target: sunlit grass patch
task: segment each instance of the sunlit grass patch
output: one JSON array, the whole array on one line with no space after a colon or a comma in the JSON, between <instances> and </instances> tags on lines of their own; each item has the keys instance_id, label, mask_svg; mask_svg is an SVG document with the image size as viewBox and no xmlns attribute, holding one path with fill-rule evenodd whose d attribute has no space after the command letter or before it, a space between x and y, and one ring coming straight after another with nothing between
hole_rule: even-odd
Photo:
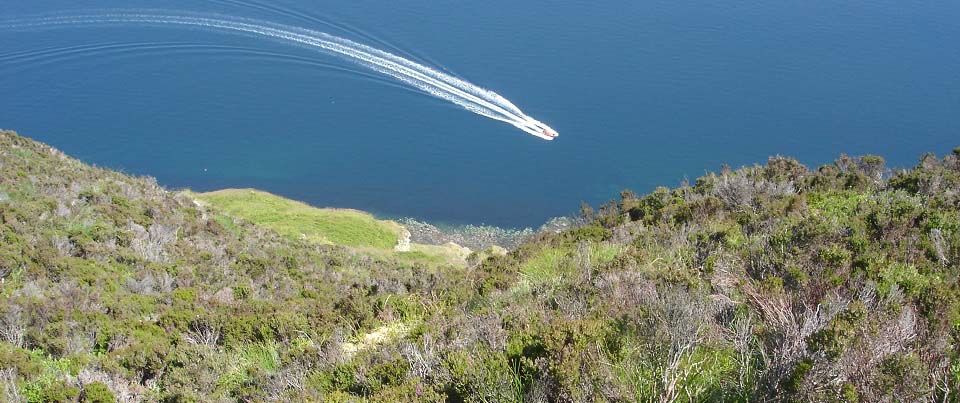
<instances>
[{"instance_id":1,"label":"sunlit grass patch","mask_svg":"<svg viewBox=\"0 0 960 403\"><path fill-rule=\"evenodd\" d=\"M592 244L590 249L591 263L595 265L599 265L608 263L613 260L623 252L622 246L614 244L604 243L600 243L596 244Z\"/></svg>"},{"instance_id":2,"label":"sunlit grass patch","mask_svg":"<svg viewBox=\"0 0 960 403\"><path fill-rule=\"evenodd\" d=\"M343 343L341 347L344 355L349 358L359 353L384 344L392 342L407 335L410 331L410 327L402 322L395 322L383 326L371 332L358 337L352 341Z\"/></svg>"},{"instance_id":3,"label":"sunlit grass patch","mask_svg":"<svg viewBox=\"0 0 960 403\"><path fill-rule=\"evenodd\" d=\"M355 210L315 208L306 204L264 192L250 189L230 189L210 193L196 194L197 198L221 209L231 215L271 229L290 239L305 239L312 242L357 247L372 247L380 249L392 249L397 243L400 226L392 222L379 220L367 213Z\"/></svg>"},{"instance_id":4,"label":"sunlit grass patch","mask_svg":"<svg viewBox=\"0 0 960 403\"><path fill-rule=\"evenodd\" d=\"M528 260L520 266L520 272L523 279L532 283L539 283L548 281L567 273L572 270L572 261L569 255L570 251L558 248L547 248L542 251L536 256Z\"/></svg>"}]
</instances>

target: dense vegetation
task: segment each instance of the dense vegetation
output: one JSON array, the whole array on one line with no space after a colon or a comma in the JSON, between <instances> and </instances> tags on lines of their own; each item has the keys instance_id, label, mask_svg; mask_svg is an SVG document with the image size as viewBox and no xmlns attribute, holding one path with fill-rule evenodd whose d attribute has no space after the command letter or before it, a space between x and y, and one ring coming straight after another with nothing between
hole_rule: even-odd
<instances>
[{"instance_id":1,"label":"dense vegetation","mask_svg":"<svg viewBox=\"0 0 960 403\"><path fill-rule=\"evenodd\" d=\"M766 165L711 174L675 189L662 188L642 197L628 191L596 210L584 205L578 224L562 232L537 234L510 253L475 252L465 265L422 264L389 254L375 254L283 235L194 200L192 194L165 191L149 178L136 178L84 165L48 147L3 131L0 147L0 401L359 401L648 401L761 400L878 401L955 400L960 392L960 358L955 347L960 333L960 148L943 158L925 155L913 170L890 172L880 157L843 158L813 171L790 159L772 157Z\"/></svg>"}]
</instances>

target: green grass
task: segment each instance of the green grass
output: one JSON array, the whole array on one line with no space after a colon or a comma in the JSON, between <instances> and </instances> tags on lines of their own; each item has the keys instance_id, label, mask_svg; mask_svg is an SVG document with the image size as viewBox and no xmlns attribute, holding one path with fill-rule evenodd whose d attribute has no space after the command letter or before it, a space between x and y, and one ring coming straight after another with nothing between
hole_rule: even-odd
<instances>
[{"instance_id":1,"label":"green grass","mask_svg":"<svg viewBox=\"0 0 960 403\"><path fill-rule=\"evenodd\" d=\"M536 256L527 261L520 267L520 271L524 279L534 283L538 283L548 281L572 270L570 257L568 255L568 251L560 248L547 248L542 251Z\"/></svg>"},{"instance_id":2,"label":"green grass","mask_svg":"<svg viewBox=\"0 0 960 403\"><path fill-rule=\"evenodd\" d=\"M369 213L353 210L317 208L265 192L248 189L228 189L209 193L196 194L197 198L214 206L233 216L273 230L282 235L291 239L306 239L313 242L354 247L372 247L378 249L392 249L398 241L399 225L388 221L377 220Z\"/></svg>"},{"instance_id":3,"label":"green grass","mask_svg":"<svg viewBox=\"0 0 960 403\"><path fill-rule=\"evenodd\" d=\"M235 235L239 235L241 232L240 227L236 224L232 218L224 215L216 215L213 219L222 225L230 232Z\"/></svg>"},{"instance_id":4,"label":"green grass","mask_svg":"<svg viewBox=\"0 0 960 403\"><path fill-rule=\"evenodd\" d=\"M577 252L561 248L552 247L545 249L521 265L520 271L524 279L533 283L542 283L556 280L574 270L576 266L575 256ZM590 243L589 248L589 263L595 266L606 263L617 257L621 251L619 246L602 243Z\"/></svg>"},{"instance_id":5,"label":"green grass","mask_svg":"<svg viewBox=\"0 0 960 403\"><path fill-rule=\"evenodd\" d=\"M219 385L229 388L237 388L250 380L250 369L254 369L268 372L274 372L280 367L281 361L277 345L271 341L267 343L254 343L242 345L230 354L232 363L218 381Z\"/></svg>"},{"instance_id":6,"label":"green grass","mask_svg":"<svg viewBox=\"0 0 960 403\"><path fill-rule=\"evenodd\" d=\"M249 365L254 365L262 369L269 371L274 371L279 367L280 359L276 344L272 343L257 343L244 346L239 352L240 361Z\"/></svg>"},{"instance_id":7,"label":"green grass","mask_svg":"<svg viewBox=\"0 0 960 403\"><path fill-rule=\"evenodd\" d=\"M401 261L432 266L451 264L463 265L466 257L459 249L446 245L430 245L412 244L409 252L394 253L393 248L397 243L401 226L391 221L378 220L368 213L355 210L317 208L265 192L249 189L231 189L192 195L198 199L220 209L231 216L216 215L214 219L236 235L240 228L232 221L234 217L271 229L290 239L304 239L313 242L353 247L361 251L377 255L397 257Z\"/></svg>"}]
</instances>

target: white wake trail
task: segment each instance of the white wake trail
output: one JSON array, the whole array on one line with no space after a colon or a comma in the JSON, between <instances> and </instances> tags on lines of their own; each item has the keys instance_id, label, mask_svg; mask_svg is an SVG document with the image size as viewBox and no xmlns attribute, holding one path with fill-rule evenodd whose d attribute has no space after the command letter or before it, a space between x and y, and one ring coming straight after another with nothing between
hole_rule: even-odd
<instances>
[{"instance_id":1,"label":"white wake trail","mask_svg":"<svg viewBox=\"0 0 960 403\"><path fill-rule=\"evenodd\" d=\"M458 78L391 53L349 40L318 31L251 20L201 16L188 16L132 12L49 17L37 19L0 22L0 27L13 29L112 24L145 24L189 26L255 35L280 40L314 49L337 56L398 80L416 89L458 105L477 114L510 124L528 133L547 140L557 138L557 131L525 114L511 102L498 94Z\"/></svg>"}]
</instances>

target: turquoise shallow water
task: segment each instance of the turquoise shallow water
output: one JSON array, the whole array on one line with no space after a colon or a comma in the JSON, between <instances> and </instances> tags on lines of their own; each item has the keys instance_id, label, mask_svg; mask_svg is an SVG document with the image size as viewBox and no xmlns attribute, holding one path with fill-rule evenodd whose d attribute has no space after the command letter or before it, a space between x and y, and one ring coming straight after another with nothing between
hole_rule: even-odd
<instances>
[{"instance_id":1,"label":"turquoise shallow water","mask_svg":"<svg viewBox=\"0 0 960 403\"><path fill-rule=\"evenodd\" d=\"M575 211L580 201L601 203L625 187L647 192L659 184L673 185L724 164L738 165L762 162L771 154L789 155L814 165L831 161L838 153L885 155L893 165L908 166L924 151L946 152L960 143L960 3L953 1L910 2L882 1L731 2L639 1L446 2L430 0L328 2L299 0L111 1L86 2L40 0L0 5L2 19L46 13L122 7L221 13L322 30L387 50L451 72L501 94L562 134L556 142L543 142L509 125L484 118L333 58L274 41L201 30L134 25L23 32L0 31L0 127L14 129L95 164L157 177L164 186L208 190L227 187L255 187L323 206L360 208L386 216L409 216L439 222L526 226Z\"/></svg>"}]
</instances>

